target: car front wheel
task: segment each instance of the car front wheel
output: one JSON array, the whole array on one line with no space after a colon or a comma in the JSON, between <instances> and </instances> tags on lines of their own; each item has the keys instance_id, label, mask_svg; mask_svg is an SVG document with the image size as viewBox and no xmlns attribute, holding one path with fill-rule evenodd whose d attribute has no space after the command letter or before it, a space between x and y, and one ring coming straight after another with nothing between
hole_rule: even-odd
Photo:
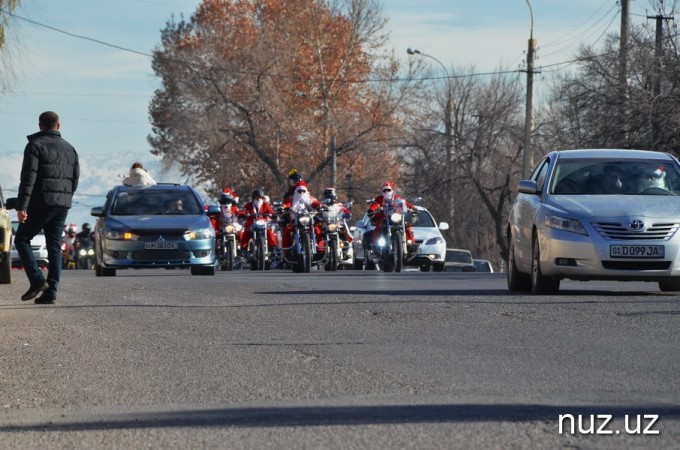
<instances>
[{"instance_id":1,"label":"car front wheel","mask_svg":"<svg viewBox=\"0 0 680 450\"><path fill-rule=\"evenodd\" d=\"M536 235L534 235L532 249L532 262L531 289L532 293L537 295L546 294L556 294L559 290L560 280L547 277L543 275L540 266L540 251L538 239Z\"/></svg>"},{"instance_id":2,"label":"car front wheel","mask_svg":"<svg viewBox=\"0 0 680 450\"><path fill-rule=\"evenodd\" d=\"M519 272L516 265L515 260L514 246L512 242L512 237L510 240L508 258L507 283L509 291L529 291L531 288L531 279L529 275Z\"/></svg>"}]
</instances>

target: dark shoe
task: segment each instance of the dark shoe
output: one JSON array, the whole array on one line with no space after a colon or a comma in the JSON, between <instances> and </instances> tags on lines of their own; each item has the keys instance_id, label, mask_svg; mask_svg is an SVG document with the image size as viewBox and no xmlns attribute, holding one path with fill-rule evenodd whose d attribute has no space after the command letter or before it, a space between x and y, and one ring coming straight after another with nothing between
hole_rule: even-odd
<instances>
[{"instance_id":1,"label":"dark shoe","mask_svg":"<svg viewBox=\"0 0 680 450\"><path fill-rule=\"evenodd\" d=\"M55 297L45 293L42 295L33 302L36 304L54 304L54 303L56 299Z\"/></svg>"},{"instance_id":2,"label":"dark shoe","mask_svg":"<svg viewBox=\"0 0 680 450\"><path fill-rule=\"evenodd\" d=\"M34 298L39 294L40 294L49 288L48 282L43 282L31 287L26 293L22 295L21 300L26 301L30 300Z\"/></svg>"}]
</instances>

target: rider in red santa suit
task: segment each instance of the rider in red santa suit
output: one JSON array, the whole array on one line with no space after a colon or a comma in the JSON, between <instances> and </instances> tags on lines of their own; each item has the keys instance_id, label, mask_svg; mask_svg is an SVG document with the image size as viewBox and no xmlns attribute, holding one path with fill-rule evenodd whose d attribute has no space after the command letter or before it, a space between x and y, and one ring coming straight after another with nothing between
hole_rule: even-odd
<instances>
[{"instance_id":1,"label":"rider in red santa suit","mask_svg":"<svg viewBox=\"0 0 680 450\"><path fill-rule=\"evenodd\" d=\"M304 210L310 211L315 210L322 206L321 202L310 194L306 181L300 180L295 184L295 188L292 196L284 200L282 206L294 213ZM286 226L282 235L282 246L284 250L292 248L293 242L293 229L294 225L292 219ZM320 224L315 224L314 229L317 242L317 248L323 249L323 242L321 238L321 233Z\"/></svg>"},{"instance_id":2,"label":"rider in red santa suit","mask_svg":"<svg viewBox=\"0 0 680 450\"><path fill-rule=\"evenodd\" d=\"M275 212L271 205L265 201L265 193L260 189L255 189L252 194L252 201L247 203L241 212L241 216L245 216L245 221L243 225L243 231L240 240L240 244L243 251L247 250L249 241L252 237L251 227L257 218L270 218L274 216ZM276 236L271 228L267 226L267 242L269 247L274 248L278 246Z\"/></svg>"},{"instance_id":3,"label":"rider in red santa suit","mask_svg":"<svg viewBox=\"0 0 680 450\"><path fill-rule=\"evenodd\" d=\"M384 213L382 209L384 204L392 202L397 199L401 199L409 210L413 209L414 205L408 202L402 197L394 192L394 184L390 181L386 181L382 187L382 195L377 196L368 208L368 215L375 224L375 228L372 232L372 244L376 244L380 237L385 217ZM416 243L410 224L407 223L405 227L406 237L407 244L411 245Z\"/></svg>"}]
</instances>

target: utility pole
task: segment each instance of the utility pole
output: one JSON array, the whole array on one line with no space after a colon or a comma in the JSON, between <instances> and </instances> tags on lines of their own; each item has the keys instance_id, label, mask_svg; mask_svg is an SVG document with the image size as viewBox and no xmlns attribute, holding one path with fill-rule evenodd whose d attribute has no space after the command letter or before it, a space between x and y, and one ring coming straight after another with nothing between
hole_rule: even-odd
<instances>
[{"instance_id":1,"label":"utility pole","mask_svg":"<svg viewBox=\"0 0 680 450\"><path fill-rule=\"evenodd\" d=\"M630 0L621 0L621 25L620 40L619 61L620 65L619 69L620 95L621 102L620 109L622 140L622 148L628 148L628 135L629 131L628 116L628 92L627 71L629 24L629 12Z\"/></svg>"},{"instance_id":2,"label":"utility pole","mask_svg":"<svg viewBox=\"0 0 680 450\"><path fill-rule=\"evenodd\" d=\"M665 16L659 14L655 16L647 16L647 19L656 19L655 52L655 69L653 91L652 127L651 144L650 149L656 149L661 137L661 122L657 108L654 108L660 99L661 93L662 63L662 59L663 47L662 43L663 35L663 20L673 20L673 17Z\"/></svg>"},{"instance_id":3,"label":"utility pole","mask_svg":"<svg viewBox=\"0 0 680 450\"><path fill-rule=\"evenodd\" d=\"M522 172L522 179L527 179L529 175L529 167L533 165L533 159L531 139L533 131L533 85L534 63L534 55L536 46L536 42L533 37L533 12L529 0L526 0L531 16L531 20L530 37L528 41L527 64L527 83L526 102L525 117L524 140L524 146Z\"/></svg>"}]
</instances>

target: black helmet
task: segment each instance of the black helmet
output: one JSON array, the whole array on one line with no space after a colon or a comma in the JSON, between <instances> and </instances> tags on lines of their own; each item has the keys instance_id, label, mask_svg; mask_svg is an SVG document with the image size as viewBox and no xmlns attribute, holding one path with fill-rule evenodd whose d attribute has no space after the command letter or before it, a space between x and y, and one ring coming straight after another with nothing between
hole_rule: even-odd
<instances>
[{"instance_id":1,"label":"black helmet","mask_svg":"<svg viewBox=\"0 0 680 450\"><path fill-rule=\"evenodd\" d=\"M336 202L337 201L337 197L335 188L331 187L324 189L323 196L323 202L327 204L331 204Z\"/></svg>"},{"instance_id":2,"label":"black helmet","mask_svg":"<svg viewBox=\"0 0 680 450\"><path fill-rule=\"evenodd\" d=\"M226 193L222 193L219 199L219 203L223 205L230 204L234 204L235 200L231 195Z\"/></svg>"},{"instance_id":3,"label":"black helmet","mask_svg":"<svg viewBox=\"0 0 680 450\"><path fill-rule=\"evenodd\" d=\"M302 175L296 170L298 169L291 169L288 173L288 185L291 187L295 186L295 184L303 179Z\"/></svg>"},{"instance_id":4,"label":"black helmet","mask_svg":"<svg viewBox=\"0 0 680 450\"><path fill-rule=\"evenodd\" d=\"M82 228L83 231L90 231L91 229L91 227L89 223L83 223Z\"/></svg>"},{"instance_id":5,"label":"black helmet","mask_svg":"<svg viewBox=\"0 0 680 450\"><path fill-rule=\"evenodd\" d=\"M252 192L251 199L256 200L254 199L260 198L264 198L265 196L265 194L263 190L261 189L257 189Z\"/></svg>"}]
</instances>

